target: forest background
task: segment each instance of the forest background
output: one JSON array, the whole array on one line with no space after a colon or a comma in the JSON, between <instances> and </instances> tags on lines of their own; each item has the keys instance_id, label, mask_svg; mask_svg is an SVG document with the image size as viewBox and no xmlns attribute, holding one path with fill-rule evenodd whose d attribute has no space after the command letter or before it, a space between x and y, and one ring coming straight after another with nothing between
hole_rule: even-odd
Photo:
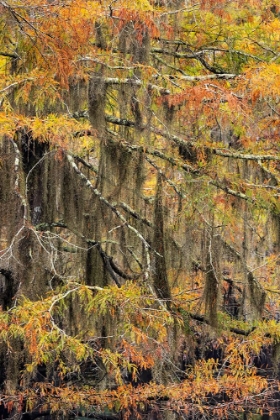
<instances>
[{"instance_id":1,"label":"forest background","mask_svg":"<svg viewBox=\"0 0 280 420\"><path fill-rule=\"evenodd\" d=\"M275 1L187 0L112 0L108 1L76 0L0 0L0 296L0 372L2 417L23 416L34 418L51 413L94 415L98 418L140 417L158 418L162 411L173 418L215 418L249 410L260 412L273 412L278 389L280 346L279 272L280 242L280 156L279 152L280 78L280 8Z\"/></svg>"}]
</instances>

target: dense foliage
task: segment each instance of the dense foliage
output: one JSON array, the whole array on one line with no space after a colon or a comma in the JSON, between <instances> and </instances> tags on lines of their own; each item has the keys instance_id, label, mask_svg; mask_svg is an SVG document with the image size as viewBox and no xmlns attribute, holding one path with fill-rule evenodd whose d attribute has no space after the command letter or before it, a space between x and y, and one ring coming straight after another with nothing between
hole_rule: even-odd
<instances>
[{"instance_id":1,"label":"dense foliage","mask_svg":"<svg viewBox=\"0 0 280 420\"><path fill-rule=\"evenodd\" d=\"M13 416L17 412L33 412L33 418L50 412L119 416L157 414L161 407L167 413L195 418L222 417L242 410L273 411L278 384L280 328L279 324L280 188L279 120L280 110L280 7L274 1L202 0L198 1L164 0L64 0L0 0L0 291L0 333L1 397L3 416Z\"/></svg>"}]
</instances>

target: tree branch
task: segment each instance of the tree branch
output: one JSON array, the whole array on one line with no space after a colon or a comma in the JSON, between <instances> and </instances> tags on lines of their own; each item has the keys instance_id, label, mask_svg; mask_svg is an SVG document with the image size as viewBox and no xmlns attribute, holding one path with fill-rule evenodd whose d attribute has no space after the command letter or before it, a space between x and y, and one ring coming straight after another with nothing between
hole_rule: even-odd
<instances>
[{"instance_id":1,"label":"tree branch","mask_svg":"<svg viewBox=\"0 0 280 420\"><path fill-rule=\"evenodd\" d=\"M101 192L93 186L86 176L80 171L75 162L72 156L66 153L66 157L69 163L79 177L85 184L94 194L97 198L109 208L124 224L127 228L131 230L140 240L143 244L145 250L146 262L146 268L143 276L146 281L149 277L150 267L150 256L149 254L150 246L148 243L138 230L128 223L125 217L117 210L116 206L110 203L106 198L102 196Z\"/></svg>"},{"instance_id":2,"label":"tree branch","mask_svg":"<svg viewBox=\"0 0 280 420\"><path fill-rule=\"evenodd\" d=\"M81 163L87 168L91 170L97 174L98 173L98 169L89 163L79 156L76 155L74 156L75 160L76 160Z\"/></svg>"},{"instance_id":3,"label":"tree branch","mask_svg":"<svg viewBox=\"0 0 280 420\"><path fill-rule=\"evenodd\" d=\"M11 58L16 59L20 59L20 56L16 53L11 53L0 51L0 55L2 56Z\"/></svg>"},{"instance_id":4,"label":"tree branch","mask_svg":"<svg viewBox=\"0 0 280 420\"><path fill-rule=\"evenodd\" d=\"M46 223L42 223L36 226L35 225L35 229L41 231L46 231L53 227L66 228L72 232L78 237L84 240L88 244L95 247L98 251L103 261L105 267L119 288L121 286L116 275L116 274L121 277L127 280L132 280L136 279L140 277L141 273L129 275L119 268L115 262L114 264L113 258L106 253L102 248L99 242L87 238L81 234L77 231L72 229L63 222L59 221L60 222ZM76 249L74 244L74 248L65 247L63 250L66 252L74 252L73 249ZM0 272L1 275L1 269Z\"/></svg>"},{"instance_id":5,"label":"tree branch","mask_svg":"<svg viewBox=\"0 0 280 420\"><path fill-rule=\"evenodd\" d=\"M247 330L238 329L238 328L231 327L229 328L230 332L240 335L247 336L249 336L256 328L257 327L253 327ZM190 318L197 321L208 325L210 324L209 322L204 316L191 313L189 313Z\"/></svg>"},{"instance_id":6,"label":"tree branch","mask_svg":"<svg viewBox=\"0 0 280 420\"><path fill-rule=\"evenodd\" d=\"M177 187L165 174L158 166L158 165L146 156L146 160L154 167L163 178L174 190L177 194L177 195L183 199L186 198L186 195L180 191L179 191Z\"/></svg>"},{"instance_id":7,"label":"tree branch","mask_svg":"<svg viewBox=\"0 0 280 420\"><path fill-rule=\"evenodd\" d=\"M191 141L187 141L176 135L156 127L151 126L145 127L144 125L143 129L147 128L152 132L163 137L171 140L179 146L188 147L203 148L205 151L218 156L236 159L245 160L250 160L258 162L265 161L280 161L280 156L274 155L263 155L247 154L232 152L226 149L222 149L214 148L207 146L200 145L195 142ZM113 124L126 126L131 127L135 127L135 122L130 120L115 117L111 115L106 115L105 120Z\"/></svg>"},{"instance_id":8,"label":"tree branch","mask_svg":"<svg viewBox=\"0 0 280 420\"><path fill-rule=\"evenodd\" d=\"M191 51L188 53L182 53L175 51L169 51L159 48L153 48L152 47L151 52L159 54L170 55L176 58L195 59L199 61L206 69L215 75L213 78L223 78L221 79L230 78L234 78L238 76L237 74L230 74L226 73L224 69L219 68L212 66L208 63L206 61L203 57L204 51L193 52Z\"/></svg>"},{"instance_id":9,"label":"tree branch","mask_svg":"<svg viewBox=\"0 0 280 420\"><path fill-rule=\"evenodd\" d=\"M179 146L202 148L206 151L213 154L218 156L236 159L254 161L258 162L269 161L280 161L280 156L274 155L244 154L240 152L233 152L225 148L221 149L207 146L200 145L195 142L185 140L178 136L169 132L163 130L159 128L151 126L143 126L142 129L149 129L150 131L163 137L171 140ZM135 122L124 118L118 118L108 114L104 117L106 121L113 124L118 125L130 127L135 127ZM84 110L74 113L73 116L75 118L88 118L88 110ZM130 146L133 147L142 147L140 146Z\"/></svg>"},{"instance_id":10,"label":"tree branch","mask_svg":"<svg viewBox=\"0 0 280 420\"><path fill-rule=\"evenodd\" d=\"M122 208L133 217L138 220L139 220L143 223L150 227L153 227L152 223L147 219L138 214L135 210L128 206L126 203L123 202L118 205Z\"/></svg>"}]
</instances>

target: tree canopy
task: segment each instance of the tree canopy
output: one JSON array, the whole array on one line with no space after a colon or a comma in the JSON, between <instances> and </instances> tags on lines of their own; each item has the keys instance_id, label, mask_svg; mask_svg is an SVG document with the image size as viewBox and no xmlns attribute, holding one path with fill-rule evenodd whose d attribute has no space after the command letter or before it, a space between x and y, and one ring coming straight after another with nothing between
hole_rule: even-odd
<instances>
[{"instance_id":1,"label":"tree canopy","mask_svg":"<svg viewBox=\"0 0 280 420\"><path fill-rule=\"evenodd\" d=\"M137 417L149 413L156 418L161 407L169 414L194 418L219 418L245 410L272 411L279 386L280 298L279 276L280 238L280 156L279 152L280 78L280 8L275 1L183 0L64 0L0 0L0 313L0 355L1 409L5 416L33 412L33 418L49 412L82 415Z\"/></svg>"}]
</instances>

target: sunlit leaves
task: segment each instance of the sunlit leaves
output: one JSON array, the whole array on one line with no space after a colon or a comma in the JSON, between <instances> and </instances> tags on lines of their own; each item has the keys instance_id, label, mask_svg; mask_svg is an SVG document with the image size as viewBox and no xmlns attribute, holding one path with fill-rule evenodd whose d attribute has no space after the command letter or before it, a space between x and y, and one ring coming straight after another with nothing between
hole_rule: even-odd
<instances>
[{"instance_id":1,"label":"sunlit leaves","mask_svg":"<svg viewBox=\"0 0 280 420\"><path fill-rule=\"evenodd\" d=\"M164 406L166 410L171 410L184 415L204 413L210 415L214 413L217 417L223 416L231 409L238 409L238 405L247 403L253 394L255 404L261 399L263 390L268 389L269 385L266 379L258 377L253 374L244 383L240 378L236 378L225 374L217 380L204 376L204 380L198 380L195 378L191 378L178 384L174 383L166 387L160 384L153 383L135 388L130 385L121 385L112 391L106 390L97 392L94 388L86 388L78 392L74 387L60 388L55 388L49 384L36 384L36 389L41 398L46 398L46 402L50 403L56 410L70 409L74 410L82 407L86 410L94 410L97 414L107 409L119 411L122 410L128 410L141 412L147 405L147 401L151 401L152 407L158 399L165 401ZM224 395L230 400L216 405L210 404L213 392L217 395ZM30 410L35 396L33 391L28 393L30 400ZM208 376L213 362L209 361L207 371ZM198 365L197 374L200 368Z\"/></svg>"},{"instance_id":2,"label":"sunlit leaves","mask_svg":"<svg viewBox=\"0 0 280 420\"><path fill-rule=\"evenodd\" d=\"M38 140L42 142L47 142L54 147L59 147L67 149L71 149L74 153L82 154L93 147L95 139L94 133L91 128L88 122L79 121L79 123L73 119L66 116L50 114L44 119L38 117L30 118L20 115L11 114L10 112L0 113L0 123L1 121L0 132L3 135L7 135L13 138L18 130L31 130Z\"/></svg>"},{"instance_id":3,"label":"sunlit leaves","mask_svg":"<svg viewBox=\"0 0 280 420\"><path fill-rule=\"evenodd\" d=\"M156 308L154 297L149 295L143 296L140 288L133 284L124 288L111 287L94 292L92 288L76 284L69 284L65 289L44 299L34 302L24 299L8 313L4 312L0 314L0 321L1 331L0 338L8 347L14 338L21 339L30 361L26 366L27 372L31 372L41 364L49 364L59 360L59 369L63 376L76 365L89 358L94 360L96 349L104 364L112 373L118 382L122 382L122 370L127 369L134 377L138 368L147 369L155 363L149 352L164 344L166 339L166 332L165 325L169 325L172 320L169 313ZM84 325L90 321L93 312L118 318L119 324L116 329L114 338L119 352L114 352L108 349L92 348L90 343L94 338L86 329L80 333L79 337L74 337L59 326L59 320L67 310L67 300L76 297L87 307L84 316ZM63 354L71 363L71 367L63 363Z\"/></svg>"},{"instance_id":4,"label":"sunlit leaves","mask_svg":"<svg viewBox=\"0 0 280 420\"><path fill-rule=\"evenodd\" d=\"M280 78L280 68L279 64L274 63L270 63L259 67L254 69L254 68L249 71L247 77L250 80L252 100L263 99L267 98L268 96L271 98L275 98L279 96Z\"/></svg>"}]
</instances>

